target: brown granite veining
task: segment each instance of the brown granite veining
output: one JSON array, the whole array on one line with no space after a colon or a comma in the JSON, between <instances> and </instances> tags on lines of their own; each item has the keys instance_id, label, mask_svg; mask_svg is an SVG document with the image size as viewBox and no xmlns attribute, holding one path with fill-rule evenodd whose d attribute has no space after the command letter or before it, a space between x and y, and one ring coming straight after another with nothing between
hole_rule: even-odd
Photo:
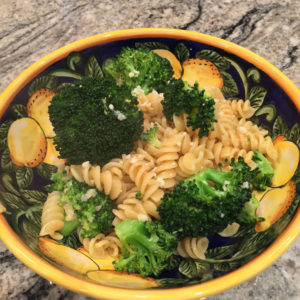
<instances>
[{"instance_id":1,"label":"brown granite veining","mask_svg":"<svg viewBox=\"0 0 300 300\"><path fill-rule=\"evenodd\" d=\"M300 0L279 1L275 0L248 1L236 0L190 0L186 1L172 0L134 0L130 1L118 0L113 1L105 0L0 0L0 93L19 74L30 65L45 55L69 43L91 35L114 30L139 27L165 27L178 28L202 32L232 41L259 54L284 72L300 88ZM300 300L300 239L275 263L275 264L253 279L237 287L211 298L213 300L239 300L243 299L260 300ZM48 282L30 270L14 257L0 241L0 300L51 299L72 299L76 300L89 298L74 293Z\"/></svg>"}]
</instances>

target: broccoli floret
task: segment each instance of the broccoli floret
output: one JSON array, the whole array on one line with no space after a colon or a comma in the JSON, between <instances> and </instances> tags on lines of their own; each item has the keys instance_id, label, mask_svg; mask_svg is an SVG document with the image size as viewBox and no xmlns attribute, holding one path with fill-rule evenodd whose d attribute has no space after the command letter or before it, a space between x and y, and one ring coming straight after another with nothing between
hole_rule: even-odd
<instances>
[{"instance_id":1,"label":"broccoli floret","mask_svg":"<svg viewBox=\"0 0 300 300\"><path fill-rule=\"evenodd\" d=\"M111 60L110 63L103 66L105 74L114 78L119 84L128 86L132 91L139 86L144 90L146 95L154 89L160 92L163 86L172 78L173 72L170 62L166 59L159 56L152 51L140 48L136 49L125 47L118 56L116 60Z\"/></svg>"},{"instance_id":2,"label":"broccoli floret","mask_svg":"<svg viewBox=\"0 0 300 300\"><path fill-rule=\"evenodd\" d=\"M121 271L126 271L130 273L138 273L143 276L148 276L152 274L159 275L169 264L169 259L178 245L178 240L176 236L166 232L159 222L145 222L137 220L132 220L126 219L115 227L116 233L122 244L122 252L120 258L114 262L115 269Z\"/></svg>"},{"instance_id":3,"label":"broccoli floret","mask_svg":"<svg viewBox=\"0 0 300 300\"><path fill-rule=\"evenodd\" d=\"M264 219L265 218L258 217L256 214L256 209L257 209L259 205L259 201L258 200L253 193L252 196L250 200L244 204L244 206L241 212L238 217L238 222L246 224L255 224L257 220L258 221L263 221Z\"/></svg>"},{"instance_id":4,"label":"broccoli floret","mask_svg":"<svg viewBox=\"0 0 300 300\"><path fill-rule=\"evenodd\" d=\"M216 122L215 115L215 100L205 92L205 90L199 88L197 81L193 87L181 79L172 78L163 91L164 97L162 102L164 114L169 121L172 121L174 114L178 116L182 114L187 114L187 125L192 127L193 130L199 129L199 137L208 136L209 130L213 130L213 123Z\"/></svg>"},{"instance_id":5,"label":"broccoli floret","mask_svg":"<svg viewBox=\"0 0 300 300\"><path fill-rule=\"evenodd\" d=\"M124 86L118 86L115 81L111 79L86 77L75 82L74 85L67 85L53 98L49 107L49 115L55 131L54 143L62 158L67 159L67 164L82 164L85 160L102 166L112 159L131 152L134 146L134 142L138 140L143 131L143 113L136 107L137 101L136 97L132 96L130 90Z\"/></svg>"},{"instance_id":6,"label":"broccoli floret","mask_svg":"<svg viewBox=\"0 0 300 300\"><path fill-rule=\"evenodd\" d=\"M156 123L153 127L146 131L146 133L142 136L142 140L146 141L154 146L159 147L160 147L161 143L159 139L158 139L156 134L157 134L158 127Z\"/></svg>"},{"instance_id":7,"label":"broccoli floret","mask_svg":"<svg viewBox=\"0 0 300 300\"><path fill-rule=\"evenodd\" d=\"M257 166L252 172L252 177L251 182L257 190L266 190L266 186L272 184L272 180L274 175L274 171L270 163L267 159L261 152L255 151L254 152L252 159L256 164Z\"/></svg>"},{"instance_id":8,"label":"broccoli floret","mask_svg":"<svg viewBox=\"0 0 300 300\"><path fill-rule=\"evenodd\" d=\"M59 187L57 190L62 192L59 205L71 204L76 220L70 221L65 221L65 225L62 231L62 235L67 236L70 234L79 226L82 228L81 235L84 239L86 237L91 238L95 237L98 233L107 233L112 227L112 223L114 216L112 212L113 206L112 202L109 197L102 192L90 187L87 184L77 181L73 178L69 179L66 177L66 173L59 173L52 176L52 180L54 181L52 189Z\"/></svg>"},{"instance_id":9,"label":"broccoli floret","mask_svg":"<svg viewBox=\"0 0 300 300\"><path fill-rule=\"evenodd\" d=\"M51 185L50 190L53 191L63 191L65 186L65 182L63 178L67 177L65 173L54 173L51 177L51 178L53 182Z\"/></svg>"},{"instance_id":10,"label":"broccoli floret","mask_svg":"<svg viewBox=\"0 0 300 300\"><path fill-rule=\"evenodd\" d=\"M231 163L232 170L228 172L221 171L211 168L205 170L181 182L174 187L173 191L165 194L158 209L161 219L161 223L167 231L178 235L182 237L187 236L191 237L212 235L225 229L227 225L236 221L244 206L251 198L252 189L250 183L250 169L241 156L236 163L233 159Z\"/></svg>"}]
</instances>

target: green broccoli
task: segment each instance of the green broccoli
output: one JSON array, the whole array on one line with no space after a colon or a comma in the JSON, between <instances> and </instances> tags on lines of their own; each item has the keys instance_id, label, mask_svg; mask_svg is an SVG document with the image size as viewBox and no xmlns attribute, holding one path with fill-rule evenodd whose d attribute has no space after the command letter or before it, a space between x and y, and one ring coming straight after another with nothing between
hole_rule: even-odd
<instances>
[{"instance_id":1,"label":"green broccoli","mask_svg":"<svg viewBox=\"0 0 300 300\"><path fill-rule=\"evenodd\" d=\"M63 191L65 186L65 180L66 174L64 173L54 173L51 177L52 183L50 187L50 190L53 191Z\"/></svg>"},{"instance_id":2,"label":"green broccoli","mask_svg":"<svg viewBox=\"0 0 300 300\"><path fill-rule=\"evenodd\" d=\"M263 221L264 219L265 218L258 217L256 214L256 209L257 209L259 205L259 201L255 196L253 193L252 196L250 200L244 204L244 206L238 217L238 221L239 223L250 224L255 224L257 220L258 221Z\"/></svg>"},{"instance_id":3,"label":"green broccoli","mask_svg":"<svg viewBox=\"0 0 300 300\"><path fill-rule=\"evenodd\" d=\"M112 223L114 216L112 212L113 206L112 202L108 196L92 187L91 187L84 183L76 181L74 178L69 179L66 177L66 173L57 173L52 176L53 184L51 189L62 192L59 205L71 204L76 220L66 221L64 227L61 232L64 236L68 236L70 234L79 226L82 228L81 235L84 239L86 237L91 238L95 237L98 233L107 233L112 227Z\"/></svg>"},{"instance_id":4,"label":"green broccoli","mask_svg":"<svg viewBox=\"0 0 300 300\"><path fill-rule=\"evenodd\" d=\"M60 231L61 234L65 237L66 237L73 233L80 225L80 223L78 219L77 219L69 221L65 220L64 221L64 226Z\"/></svg>"},{"instance_id":5,"label":"green broccoli","mask_svg":"<svg viewBox=\"0 0 300 300\"><path fill-rule=\"evenodd\" d=\"M49 107L49 115L55 131L54 143L62 158L67 159L67 164L82 164L85 160L102 166L112 159L131 152L134 146L134 142L139 139L143 131L143 114L137 107L137 98L132 96L130 90L124 86L118 86L114 80L105 78L96 78L86 77L77 81L72 85L67 85L63 87L59 94L53 97Z\"/></svg>"},{"instance_id":6,"label":"green broccoli","mask_svg":"<svg viewBox=\"0 0 300 300\"><path fill-rule=\"evenodd\" d=\"M211 168L205 170L191 177L186 179L175 186L172 192L165 193L162 202L158 208L162 224L166 230L181 237L188 236L192 237L201 236L208 236L220 232L225 229L227 225L236 221L243 208L245 203L251 199L252 189L250 183L250 169L240 156L237 162L233 158L231 164L232 170L228 172L221 171Z\"/></svg>"},{"instance_id":7,"label":"green broccoli","mask_svg":"<svg viewBox=\"0 0 300 300\"><path fill-rule=\"evenodd\" d=\"M170 264L169 260L177 246L178 240L176 236L166 232L160 223L155 221L153 222L145 222L137 220L132 220L126 219L115 227L116 233L122 244L122 252L120 258L114 262L115 269L119 271L126 271L130 273L138 273L143 276L148 276L152 274L158 275Z\"/></svg>"},{"instance_id":8,"label":"green broccoli","mask_svg":"<svg viewBox=\"0 0 300 300\"><path fill-rule=\"evenodd\" d=\"M137 193L136 194L136 199L141 200L142 200L142 194L143 193L139 192Z\"/></svg>"},{"instance_id":9,"label":"green broccoli","mask_svg":"<svg viewBox=\"0 0 300 300\"><path fill-rule=\"evenodd\" d=\"M169 61L168 60L157 55L153 51L141 48L135 49L124 47L116 60L111 60L102 67L106 76L111 76L121 85L128 86L132 91L139 86L144 90L146 95L154 89L160 92L163 86L172 78L173 70Z\"/></svg>"},{"instance_id":10,"label":"green broccoli","mask_svg":"<svg viewBox=\"0 0 300 300\"><path fill-rule=\"evenodd\" d=\"M266 190L266 186L272 184L272 180L274 175L274 172L272 167L270 163L267 159L261 152L255 151L254 152L252 159L256 164L258 166L250 173L252 173L252 177L251 182L257 190Z\"/></svg>"},{"instance_id":11,"label":"green broccoli","mask_svg":"<svg viewBox=\"0 0 300 300\"><path fill-rule=\"evenodd\" d=\"M182 114L187 114L187 125L192 127L194 130L199 129L199 137L208 136L209 130L213 130L213 123L216 122L215 115L215 102L213 98L207 94L206 90L200 90L197 81L193 87L181 79L172 78L163 90L164 95L164 99L162 100L163 112L167 119L172 122L174 114L178 116Z\"/></svg>"},{"instance_id":12,"label":"green broccoli","mask_svg":"<svg viewBox=\"0 0 300 300\"><path fill-rule=\"evenodd\" d=\"M161 143L159 139L158 139L156 134L157 134L158 127L156 123L153 127L146 131L146 133L142 135L142 140L146 141L154 146L159 147L160 147Z\"/></svg>"}]
</instances>

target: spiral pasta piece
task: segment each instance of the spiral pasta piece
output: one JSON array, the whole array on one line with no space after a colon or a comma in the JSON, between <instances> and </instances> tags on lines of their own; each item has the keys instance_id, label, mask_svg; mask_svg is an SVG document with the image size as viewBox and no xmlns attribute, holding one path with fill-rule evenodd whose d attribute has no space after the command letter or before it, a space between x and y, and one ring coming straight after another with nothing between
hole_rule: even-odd
<instances>
[{"instance_id":1,"label":"spiral pasta piece","mask_svg":"<svg viewBox=\"0 0 300 300\"><path fill-rule=\"evenodd\" d=\"M255 108L252 107L250 101L248 100L244 100L246 101L239 99L241 100L233 100L229 103L231 103L231 107L235 115L239 118L243 118L247 119L252 117L255 112Z\"/></svg>"},{"instance_id":2,"label":"spiral pasta piece","mask_svg":"<svg viewBox=\"0 0 300 300\"><path fill-rule=\"evenodd\" d=\"M128 174L124 174L122 181L122 190L120 194L116 200L115 202L116 204L117 205L121 203L126 199L128 195L133 189L137 192L138 192L138 189L135 184L130 178Z\"/></svg>"},{"instance_id":3,"label":"spiral pasta piece","mask_svg":"<svg viewBox=\"0 0 300 300\"><path fill-rule=\"evenodd\" d=\"M266 130L260 129L257 125L246 119L248 117L255 111L250 105L249 100L243 101L235 101L231 102L226 100L217 93L218 97L216 99L216 119L217 121L214 125L214 131L210 131L209 138L212 140L216 140L222 143L224 147L231 147L235 149L230 149L235 153L239 152L244 156L250 151L258 150L272 160L277 160L277 152L272 142L271 138L267 136L268 132ZM248 162L250 162L250 157L252 154L247 155Z\"/></svg>"},{"instance_id":4,"label":"spiral pasta piece","mask_svg":"<svg viewBox=\"0 0 300 300\"><path fill-rule=\"evenodd\" d=\"M179 153L181 150L181 145L183 133L179 133L164 139L161 146L159 149L158 155L156 161L156 166L155 171L157 175L157 179L159 182L161 188L171 188L175 186L177 182L175 178L177 174L176 170L177 168L177 161L179 158Z\"/></svg>"},{"instance_id":5,"label":"spiral pasta piece","mask_svg":"<svg viewBox=\"0 0 300 300\"><path fill-rule=\"evenodd\" d=\"M60 240L64 237L58 231L62 229L64 225L64 209L58 204L60 200L60 192L56 191L49 193L44 205L43 208L41 220L41 227L40 236L44 236L49 235L54 239L56 240Z\"/></svg>"},{"instance_id":6,"label":"spiral pasta piece","mask_svg":"<svg viewBox=\"0 0 300 300\"><path fill-rule=\"evenodd\" d=\"M153 217L159 220L159 215L157 211L157 205L152 201L148 200L144 201L145 200L140 200L136 198L137 190L138 189L134 188L128 194L126 199L113 210L115 217L113 224L115 226L125 219L139 220L144 221L151 221Z\"/></svg>"},{"instance_id":7,"label":"spiral pasta piece","mask_svg":"<svg viewBox=\"0 0 300 300\"><path fill-rule=\"evenodd\" d=\"M144 114L144 129L147 130L151 128L156 124L158 128L157 132L156 134L159 140L162 140L175 134L178 132L177 130L172 123L172 122L167 121L166 117L162 115L158 115L150 116L148 114Z\"/></svg>"},{"instance_id":8,"label":"spiral pasta piece","mask_svg":"<svg viewBox=\"0 0 300 300\"><path fill-rule=\"evenodd\" d=\"M181 241L179 243L176 252L181 256L187 258L185 257L189 257L195 259L205 259L205 253L208 247L209 241L206 237L196 237L194 238L186 237Z\"/></svg>"},{"instance_id":9,"label":"spiral pasta piece","mask_svg":"<svg viewBox=\"0 0 300 300\"><path fill-rule=\"evenodd\" d=\"M272 160L276 160L278 154L276 149L273 144L271 137L267 136L268 131L259 129L257 125L254 124L250 121L246 121L245 119L241 119L238 123L238 127L237 127L236 131L228 131L227 136L223 135L221 139L222 143L227 146L232 146L236 148L243 149L247 151L253 151L257 150L266 155Z\"/></svg>"},{"instance_id":10,"label":"spiral pasta piece","mask_svg":"<svg viewBox=\"0 0 300 300\"><path fill-rule=\"evenodd\" d=\"M173 120L175 127L178 131L184 131L190 134L194 133L193 132L193 130L191 126L187 126L187 117L189 117L185 114L183 114L179 116L176 116L174 113L173 118Z\"/></svg>"},{"instance_id":11,"label":"spiral pasta piece","mask_svg":"<svg viewBox=\"0 0 300 300\"><path fill-rule=\"evenodd\" d=\"M119 239L116 235L115 232L110 233L107 235L101 233L97 235L93 238L82 238L80 232L79 233L79 237L80 241L85 249L92 257L101 259L106 257L107 256L116 257L120 254L122 245Z\"/></svg>"},{"instance_id":12,"label":"spiral pasta piece","mask_svg":"<svg viewBox=\"0 0 300 300\"><path fill-rule=\"evenodd\" d=\"M225 131L229 129L235 129L238 122L238 119L233 111L229 100L217 100L216 103L215 108L216 106L215 113L215 117L217 121L217 123L215 123L215 128L213 132L217 132L217 133Z\"/></svg>"},{"instance_id":13,"label":"spiral pasta piece","mask_svg":"<svg viewBox=\"0 0 300 300\"><path fill-rule=\"evenodd\" d=\"M243 157L246 163L251 167L255 167L255 165L253 161L252 160L253 155L253 151L248 151L244 149L237 148L229 146L224 146L223 142L219 142L215 139L213 139L203 138L203 141L206 145L207 156L208 156L213 159L212 160L214 164L213 166L216 167L220 164L219 163L225 164L226 160L231 161L232 158L238 159L239 156Z\"/></svg>"},{"instance_id":14,"label":"spiral pasta piece","mask_svg":"<svg viewBox=\"0 0 300 300\"><path fill-rule=\"evenodd\" d=\"M102 167L102 171L100 166L96 165L95 166L91 165L88 161L83 163L80 165L72 165L66 168L67 172L75 178L78 182L84 182L90 186L95 186L99 191L103 191L107 196L108 194L113 201L119 196L122 191L123 164L123 162L121 159L114 159Z\"/></svg>"},{"instance_id":15,"label":"spiral pasta piece","mask_svg":"<svg viewBox=\"0 0 300 300\"><path fill-rule=\"evenodd\" d=\"M179 159L177 172L179 176L183 179L191 176L194 175L202 170L212 167L213 167L213 163L212 160L207 159L206 156L206 150L204 149L204 145L201 146L196 153L190 152L186 154Z\"/></svg>"},{"instance_id":16,"label":"spiral pasta piece","mask_svg":"<svg viewBox=\"0 0 300 300\"><path fill-rule=\"evenodd\" d=\"M183 154L180 158L178 162L178 168L177 172L181 179L191 176L195 174L204 169L208 168L213 167L213 154L206 147L207 137L199 138L198 134L194 133L191 137L188 135L184 135L181 146L181 150Z\"/></svg>"},{"instance_id":17,"label":"spiral pasta piece","mask_svg":"<svg viewBox=\"0 0 300 300\"><path fill-rule=\"evenodd\" d=\"M144 155L140 154L132 154L130 155L124 155L123 158L124 166L124 170L129 176L131 180L135 183L142 195L142 199L145 201L150 199L156 203L160 203L159 202L164 192L160 188L160 184L156 178L156 173L152 170L155 166L153 162L145 160Z\"/></svg>"},{"instance_id":18,"label":"spiral pasta piece","mask_svg":"<svg viewBox=\"0 0 300 300\"><path fill-rule=\"evenodd\" d=\"M163 108L161 102L163 99L163 95L161 92L160 94L156 91L154 90L148 94L146 96L143 90L140 90L138 94L138 108L145 113L150 115L158 115L162 113Z\"/></svg>"},{"instance_id":19,"label":"spiral pasta piece","mask_svg":"<svg viewBox=\"0 0 300 300\"><path fill-rule=\"evenodd\" d=\"M155 164L155 158L151 152L151 151L149 152L146 148L145 149L146 145L153 146L150 144L145 142L139 141L138 140L137 145L136 154L142 155L139 157L143 156L143 157L146 161L152 163L150 164ZM156 151L155 153L157 154L159 150L159 149L155 147L153 147L157 149L152 151Z\"/></svg>"}]
</instances>

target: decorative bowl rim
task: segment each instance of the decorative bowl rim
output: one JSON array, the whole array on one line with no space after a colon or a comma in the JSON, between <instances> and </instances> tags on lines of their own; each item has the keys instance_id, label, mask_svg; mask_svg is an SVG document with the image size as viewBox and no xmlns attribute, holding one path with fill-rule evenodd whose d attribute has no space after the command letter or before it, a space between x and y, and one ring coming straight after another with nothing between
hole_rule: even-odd
<instances>
[{"instance_id":1,"label":"decorative bowl rim","mask_svg":"<svg viewBox=\"0 0 300 300\"><path fill-rule=\"evenodd\" d=\"M248 263L234 271L223 276L206 282L185 287L166 289L154 289L142 290L111 287L88 281L62 271L44 260L26 245L10 227L3 214L0 214L0 238L12 253L27 266L43 277L70 290L96 298L115 299L121 296L123 300L137 298L154 299L158 297L162 299L198 299L216 294L242 283L250 279L267 268L285 252L300 235L300 208L297 213L282 234L263 252ZM281 87L300 111L300 91L283 73L270 63L255 53L235 44L219 38L196 32L177 29L159 28L138 28L121 30L104 33L79 40L56 50L37 61L19 75L4 91L0 96L0 118L18 92L30 81L41 72L54 63L64 58L73 51L80 51L94 46L116 41L137 38L168 38L182 40L188 40L216 47L239 57L261 69Z\"/></svg>"}]
</instances>

